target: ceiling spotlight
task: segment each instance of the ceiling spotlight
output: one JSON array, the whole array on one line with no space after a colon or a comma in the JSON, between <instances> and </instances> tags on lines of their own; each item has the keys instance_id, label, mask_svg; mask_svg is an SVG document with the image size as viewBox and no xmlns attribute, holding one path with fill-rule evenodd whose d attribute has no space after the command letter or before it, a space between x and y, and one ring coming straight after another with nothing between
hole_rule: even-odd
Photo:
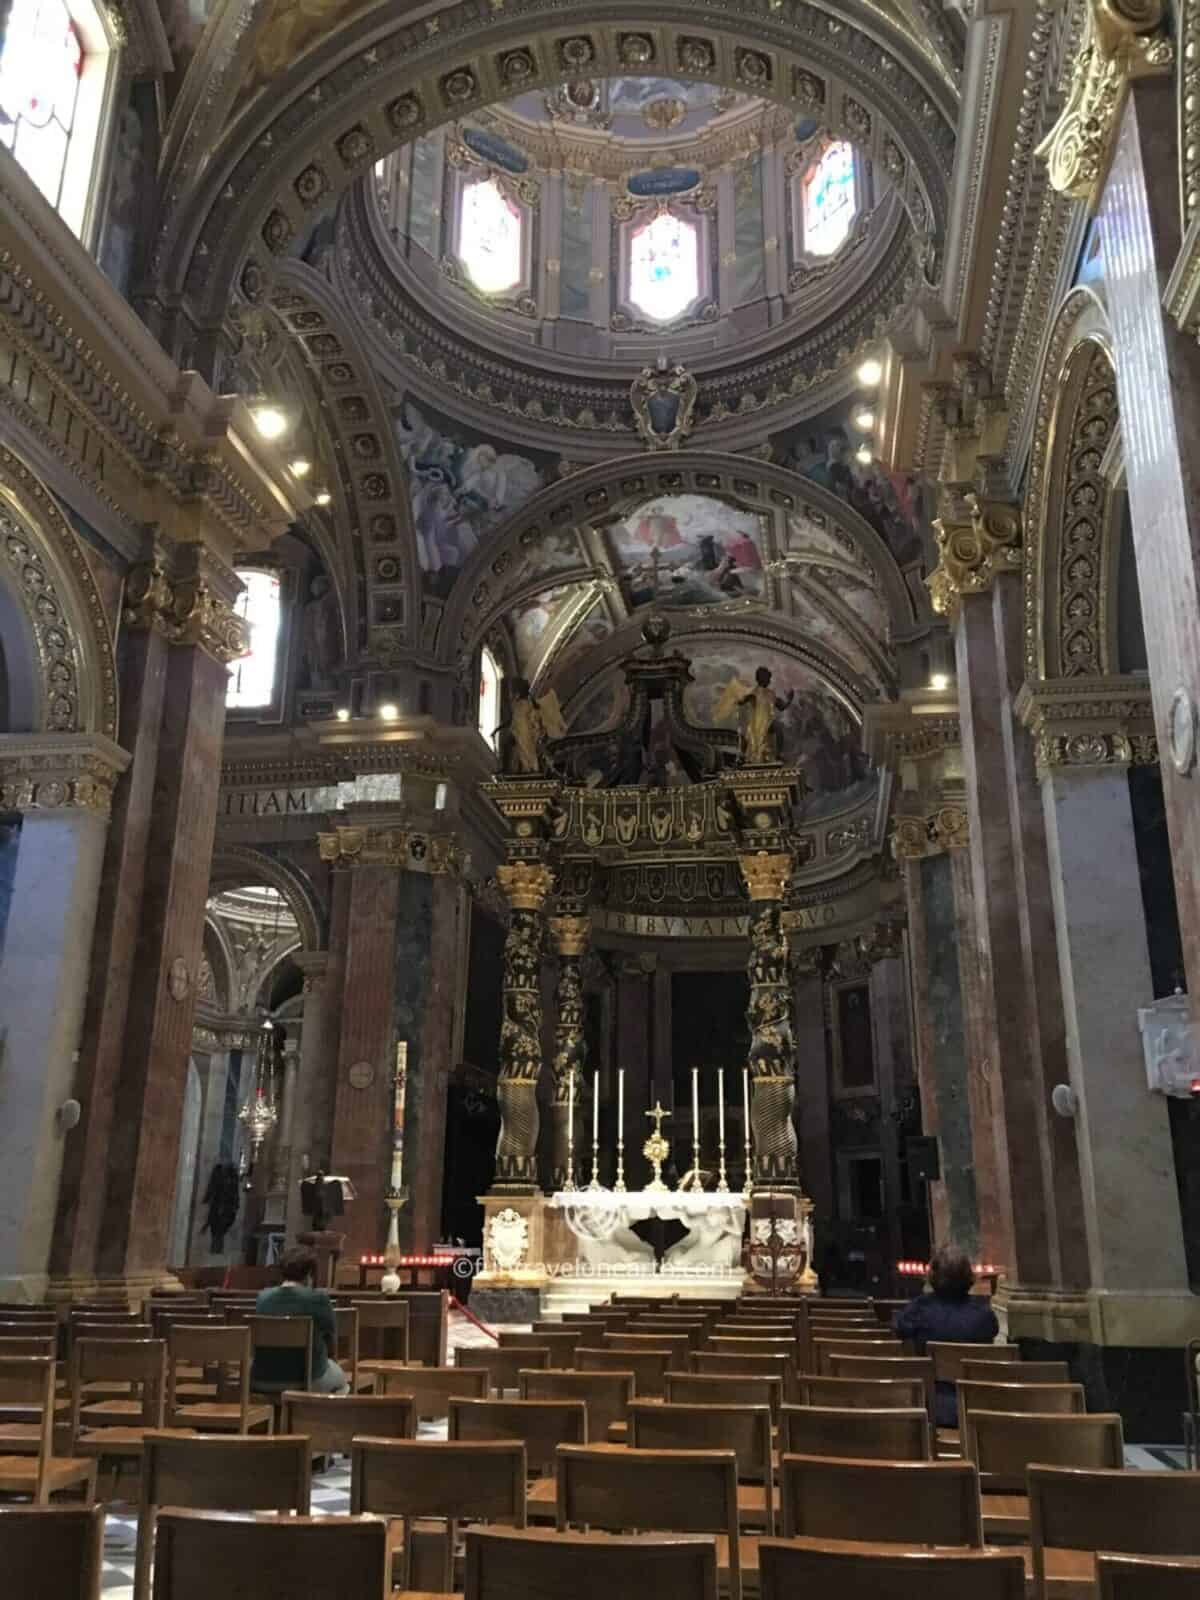
<instances>
[{"instance_id":1,"label":"ceiling spotlight","mask_svg":"<svg viewBox=\"0 0 1200 1600\"><path fill-rule=\"evenodd\" d=\"M319 490L315 496L315 502L318 507L326 507L332 502L332 494L327 490Z\"/></svg>"},{"instance_id":2,"label":"ceiling spotlight","mask_svg":"<svg viewBox=\"0 0 1200 1600\"><path fill-rule=\"evenodd\" d=\"M343 707L336 710L336 719L340 722L347 722L350 718L350 713L349 709Z\"/></svg>"},{"instance_id":3,"label":"ceiling spotlight","mask_svg":"<svg viewBox=\"0 0 1200 1600\"><path fill-rule=\"evenodd\" d=\"M278 407L271 405L261 405L253 409L253 419L261 436L268 441L278 440L287 430L289 425L286 414Z\"/></svg>"},{"instance_id":4,"label":"ceiling spotlight","mask_svg":"<svg viewBox=\"0 0 1200 1600\"><path fill-rule=\"evenodd\" d=\"M881 362L873 358L864 361L859 365L856 375L859 383L865 387L874 387L880 382L883 374L883 368Z\"/></svg>"},{"instance_id":5,"label":"ceiling spotlight","mask_svg":"<svg viewBox=\"0 0 1200 1600\"><path fill-rule=\"evenodd\" d=\"M308 475L311 470L311 462L304 458L297 458L289 463L290 470L293 475L298 478L302 478Z\"/></svg>"},{"instance_id":6,"label":"ceiling spotlight","mask_svg":"<svg viewBox=\"0 0 1200 1600\"><path fill-rule=\"evenodd\" d=\"M873 459L872 450L865 444L855 451L855 459L861 465L865 466L870 465Z\"/></svg>"},{"instance_id":7,"label":"ceiling spotlight","mask_svg":"<svg viewBox=\"0 0 1200 1600\"><path fill-rule=\"evenodd\" d=\"M875 419L874 412L868 408L864 408L857 411L853 416L853 422L855 427L862 431L869 431L874 427Z\"/></svg>"},{"instance_id":8,"label":"ceiling spotlight","mask_svg":"<svg viewBox=\"0 0 1200 1600\"><path fill-rule=\"evenodd\" d=\"M949 675L945 673L934 673L930 679L930 686L934 691L943 692L949 688L950 680Z\"/></svg>"},{"instance_id":9,"label":"ceiling spotlight","mask_svg":"<svg viewBox=\"0 0 1200 1600\"><path fill-rule=\"evenodd\" d=\"M378 713L381 718L388 721L395 720L399 714L397 706L391 703L382 704L378 709Z\"/></svg>"}]
</instances>

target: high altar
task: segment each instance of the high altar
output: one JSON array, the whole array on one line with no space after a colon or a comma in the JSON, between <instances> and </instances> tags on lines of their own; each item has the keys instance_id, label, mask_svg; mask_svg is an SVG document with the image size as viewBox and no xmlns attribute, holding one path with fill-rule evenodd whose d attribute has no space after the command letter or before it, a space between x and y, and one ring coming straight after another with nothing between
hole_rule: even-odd
<instances>
[{"instance_id":1,"label":"high altar","mask_svg":"<svg viewBox=\"0 0 1200 1600\"><path fill-rule=\"evenodd\" d=\"M752 685L730 684L722 701L738 714L739 727L705 728L690 722L683 704L691 663L668 649L670 626L654 615L643 626L644 647L624 663L627 707L616 725L596 733L564 734L554 701L537 700L519 683L503 750L504 773L485 787L506 825L506 860L496 875L511 908L505 950L499 1101L501 1121L493 1186L484 1196L484 1266L474 1293L538 1293L541 1302L596 1299L622 1287L647 1292L736 1294L751 1267L759 1280L768 1247L791 1281L813 1286L810 1205L802 1191L793 1114L796 1077L791 1008L789 930L805 924L804 910L790 902L804 810L803 775L777 759L774 725L778 701L763 668ZM749 983L748 1054L719 1070L719 1149L700 1148L698 1108L692 1115L692 1146L681 1149L661 1127L672 1108L625 1105L623 1070L608 1087L586 1059L581 966L594 922L615 933L672 934L668 885L690 892L706 928L743 945ZM539 1088L543 1075L541 957L548 933L559 960L549 1094L551 1190L538 1186ZM652 1163L645 1187L626 1187L626 1140ZM737 1147L726 1148L725 1079L739 1100ZM657 1120L643 1148L646 1112ZM602 1103L610 1138L599 1135Z\"/></svg>"}]
</instances>

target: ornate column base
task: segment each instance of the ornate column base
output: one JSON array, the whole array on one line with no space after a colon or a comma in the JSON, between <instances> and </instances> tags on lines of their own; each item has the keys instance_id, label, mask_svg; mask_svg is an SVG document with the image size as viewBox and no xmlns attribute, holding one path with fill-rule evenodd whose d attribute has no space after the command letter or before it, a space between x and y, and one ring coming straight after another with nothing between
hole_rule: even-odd
<instances>
[{"instance_id":1,"label":"ornate column base","mask_svg":"<svg viewBox=\"0 0 1200 1600\"><path fill-rule=\"evenodd\" d=\"M531 1321L539 1314L541 1291L547 1280L544 1256L544 1202L541 1194L506 1194L493 1191L477 1198L484 1209L483 1244L483 1269L474 1279L471 1290L472 1308L487 1321Z\"/></svg>"},{"instance_id":2,"label":"ornate column base","mask_svg":"<svg viewBox=\"0 0 1200 1600\"><path fill-rule=\"evenodd\" d=\"M114 1305L139 1307L149 1299L153 1290L171 1290L184 1292L184 1286L174 1274L165 1268L159 1271L135 1272L118 1276L96 1276L88 1274L54 1275L42 1280L43 1288L36 1297L50 1303L64 1303L80 1299L112 1301ZM0 1279L0 1297L20 1298L20 1294L9 1296L14 1281L19 1285L22 1280ZM33 1281L25 1279L25 1285Z\"/></svg>"}]
</instances>

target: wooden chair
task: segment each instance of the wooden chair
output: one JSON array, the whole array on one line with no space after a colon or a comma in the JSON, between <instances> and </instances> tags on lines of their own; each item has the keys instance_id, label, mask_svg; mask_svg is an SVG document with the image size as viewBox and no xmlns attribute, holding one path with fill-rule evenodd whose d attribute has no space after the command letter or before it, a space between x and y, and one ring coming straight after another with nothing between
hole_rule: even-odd
<instances>
[{"instance_id":1,"label":"wooden chair","mask_svg":"<svg viewBox=\"0 0 1200 1600\"><path fill-rule=\"evenodd\" d=\"M506 1392L516 1392L519 1388L519 1374L523 1370L551 1367L550 1352L547 1346L487 1347L461 1347L455 1351L456 1363L465 1368L476 1368L486 1374L489 1393L502 1399Z\"/></svg>"},{"instance_id":2,"label":"wooden chair","mask_svg":"<svg viewBox=\"0 0 1200 1600\"><path fill-rule=\"evenodd\" d=\"M334 1357L347 1375L351 1394L374 1394L380 1392L380 1377L377 1369L368 1369L361 1360L361 1305L348 1306L335 1306L336 1341ZM407 1341L407 1319L404 1320L405 1345Z\"/></svg>"},{"instance_id":3,"label":"wooden chair","mask_svg":"<svg viewBox=\"0 0 1200 1600\"><path fill-rule=\"evenodd\" d=\"M775 1501L771 1411L767 1404L755 1406L642 1402L635 1401L630 1408L628 1442L632 1449L671 1450L733 1450L737 1463L739 1523L772 1533L775 1525Z\"/></svg>"},{"instance_id":4,"label":"wooden chair","mask_svg":"<svg viewBox=\"0 0 1200 1600\"><path fill-rule=\"evenodd\" d=\"M861 1541L981 1547L982 1533L978 1476L972 1463L942 1461L868 1461L783 1454L780 1461L781 1500L784 1535Z\"/></svg>"},{"instance_id":5,"label":"wooden chair","mask_svg":"<svg viewBox=\"0 0 1200 1600\"><path fill-rule=\"evenodd\" d=\"M112 1462L118 1479L123 1463L140 1458L146 1431L163 1429L165 1421L165 1389L166 1345L162 1340L76 1339L71 1352L70 1450L73 1457ZM127 1398L96 1400L87 1391L91 1383L118 1386L126 1390Z\"/></svg>"},{"instance_id":6,"label":"wooden chair","mask_svg":"<svg viewBox=\"0 0 1200 1600\"><path fill-rule=\"evenodd\" d=\"M1116 1556L1103 1554L1096 1557L1097 1600L1196 1600L1200 1595L1200 1559Z\"/></svg>"},{"instance_id":7,"label":"wooden chair","mask_svg":"<svg viewBox=\"0 0 1200 1600\"><path fill-rule=\"evenodd\" d=\"M807 1456L829 1456L879 1460L920 1461L933 1459L929 1417L923 1403L914 1407L871 1410L863 1408L840 1409L807 1405L784 1406L780 1420L780 1451Z\"/></svg>"},{"instance_id":8,"label":"wooden chair","mask_svg":"<svg viewBox=\"0 0 1200 1600\"><path fill-rule=\"evenodd\" d=\"M768 1406L773 1420L777 1421L783 1401L783 1383L780 1377L751 1374L667 1373L664 1398L672 1404L702 1405Z\"/></svg>"},{"instance_id":9,"label":"wooden chair","mask_svg":"<svg viewBox=\"0 0 1200 1600\"><path fill-rule=\"evenodd\" d=\"M782 1355L731 1354L703 1351L691 1354L692 1371L714 1375L771 1376L780 1378L784 1400L794 1402L797 1397L797 1374L795 1360Z\"/></svg>"},{"instance_id":10,"label":"wooden chair","mask_svg":"<svg viewBox=\"0 0 1200 1600\"><path fill-rule=\"evenodd\" d=\"M563 1531L575 1525L623 1533L627 1531L718 1534L718 1568L727 1570L728 1600L741 1600L743 1543L739 1537L737 1498L737 1461L733 1451L661 1451L562 1446L558 1455L558 1528ZM746 1540L745 1550L749 1555L754 1543Z\"/></svg>"},{"instance_id":11,"label":"wooden chair","mask_svg":"<svg viewBox=\"0 0 1200 1600\"><path fill-rule=\"evenodd\" d=\"M1124 1445L1120 1414L1058 1415L1000 1413L975 1409L970 1412L964 1440L965 1454L979 1469L985 1535L1025 1539L1028 1535L1027 1471L1031 1463L1087 1469L1123 1469Z\"/></svg>"},{"instance_id":12,"label":"wooden chair","mask_svg":"<svg viewBox=\"0 0 1200 1600\"><path fill-rule=\"evenodd\" d=\"M472 1529L466 1532L465 1600L509 1600L536 1596L540 1600L613 1600L613 1596L641 1589L661 1600L717 1600L716 1540L708 1537L676 1535L615 1537L530 1530L516 1534Z\"/></svg>"},{"instance_id":13,"label":"wooden chair","mask_svg":"<svg viewBox=\"0 0 1200 1600\"><path fill-rule=\"evenodd\" d=\"M1087 1411L1084 1387L1078 1384L1033 1384L979 1382L972 1380L959 1380L957 1386L960 1433L965 1440L971 1413L977 1410L1007 1413L1078 1415Z\"/></svg>"},{"instance_id":14,"label":"wooden chair","mask_svg":"<svg viewBox=\"0 0 1200 1600\"><path fill-rule=\"evenodd\" d=\"M617 1349L581 1346L577 1348L575 1358L576 1370L633 1373L635 1381L635 1391L638 1397L660 1396L664 1393L665 1377L670 1358L668 1354L655 1351Z\"/></svg>"},{"instance_id":15,"label":"wooden chair","mask_svg":"<svg viewBox=\"0 0 1200 1600\"><path fill-rule=\"evenodd\" d=\"M523 1443L513 1440L460 1442L437 1440L401 1441L360 1438L352 1445L351 1512L357 1515L367 1511L403 1520L401 1549L403 1556L402 1581L406 1589L447 1592L453 1588L456 1526L461 1519L505 1523L522 1530L526 1524L526 1461ZM437 1518L435 1530L426 1525Z\"/></svg>"},{"instance_id":16,"label":"wooden chair","mask_svg":"<svg viewBox=\"0 0 1200 1600\"><path fill-rule=\"evenodd\" d=\"M927 1357L866 1357L834 1353L829 1356L830 1376L863 1379L919 1379L923 1385L927 1407L932 1423L935 1417L935 1389L932 1360Z\"/></svg>"},{"instance_id":17,"label":"wooden chair","mask_svg":"<svg viewBox=\"0 0 1200 1600\"><path fill-rule=\"evenodd\" d=\"M954 1383L963 1375L963 1361L984 1362L996 1366L1011 1366L1020 1362L1020 1350L1016 1345L1000 1344L988 1345L930 1341L925 1352L934 1362L935 1382ZM1002 1381L997 1373L997 1381Z\"/></svg>"},{"instance_id":18,"label":"wooden chair","mask_svg":"<svg viewBox=\"0 0 1200 1600\"><path fill-rule=\"evenodd\" d=\"M52 1318L0 1319L0 1340L15 1338L25 1339L36 1338L57 1342L58 1325Z\"/></svg>"},{"instance_id":19,"label":"wooden chair","mask_svg":"<svg viewBox=\"0 0 1200 1600\"><path fill-rule=\"evenodd\" d=\"M670 1318L637 1318L630 1323L626 1331L630 1334L687 1338L689 1350L700 1348L706 1339L710 1325L705 1319L688 1322Z\"/></svg>"},{"instance_id":20,"label":"wooden chair","mask_svg":"<svg viewBox=\"0 0 1200 1600\"><path fill-rule=\"evenodd\" d=\"M173 1303L159 1303L151 1304L150 1319L154 1337L166 1339L167 1328L177 1323L193 1326L225 1325L224 1315L205 1306L178 1306Z\"/></svg>"},{"instance_id":21,"label":"wooden chair","mask_svg":"<svg viewBox=\"0 0 1200 1600\"><path fill-rule=\"evenodd\" d=\"M247 1574L252 1574L255 1600L386 1600L390 1594L386 1522L372 1517L327 1517L283 1518L271 1514L233 1517L209 1511L160 1511L158 1518L153 1589L154 1600L212 1600L213 1595L246 1593Z\"/></svg>"},{"instance_id":22,"label":"wooden chair","mask_svg":"<svg viewBox=\"0 0 1200 1600\"><path fill-rule=\"evenodd\" d=\"M757 1341L786 1343L792 1349L796 1348L796 1336L787 1324L758 1322L745 1319L713 1323L708 1338L727 1338L752 1339Z\"/></svg>"},{"instance_id":23,"label":"wooden chair","mask_svg":"<svg viewBox=\"0 0 1200 1600\"><path fill-rule=\"evenodd\" d=\"M619 1333L607 1333L604 1337L604 1347L612 1350L634 1352L645 1351L662 1353L668 1356L668 1370L686 1371L690 1349L690 1340L687 1335L639 1334L627 1331Z\"/></svg>"},{"instance_id":24,"label":"wooden chair","mask_svg":"<svg viewBox=\"0 0 1200 1600\"><path fill-rule=\"evenodd\" d=\"M516 1439L524 1444L530 1482L527 1492L529 1518L536 1520L554 1520L556 1500L555 1468L558 1447L562 1444L587 1444L589 1440L587 1409L582 1401L530 1400L455 1400L451 1402L448 1435L451 1440L467 1441L474 1440Z\"/></svg>"},{"instance_id":25,"label":"wooden chair","mask_svg":"<svg viewBox=\"0 0 1200 1600\"><path fill-rule=\"evenodd\" d=\"M1025 1384L1066 1383L1071 1382L1068 1362L1055 1360L1023 1361L1006 1365L1001 1373L997 1371L993 1361L980 1361L973 1357L964 1357L960 1377L971 1381L992 1382L997 1381Z\"/></svg>"},{"instance_id":26,"label":"wooden chair","mask_svg":"<svg viewBox=\"0 0 1200 1600\"><path fill-rule=\"evenodd\" d=\"M634 1398L635 1380L633 1372L593 1372L548 1370L522 1370L519 1374L519 1395L522 1400L566 1400L583 1401L587 1411L588 1440L601 1443L608 1438L610 1426L626 1424L629 1405Z\"/></svg>"},{"instance_id":27,"label":"wooden chair","mask_svg":"<svg viewBox=\"0 0 1200 1600\"><path fill-rule=\"evenodd\" d=\"M795 1363L800 1353L797 1342L790 1338L757 1337L752 1334L741 1336L711 1334L705 1341L704 1348L712 1353L739 1355L781 1355Z\"/></svg>"},{"instance_id":28,"label":"wooden chair","mask_svg":"<svg viewBox=\"0 0 1200 1600\"><path fill-rule=\"evenodd\" d=\"M568 1370L573 1367L575 1348L584 1341L582 1332L574 1330L561 1330L550 1334L531 1332L501 1331L498 1336L500 1349L526 1350L533 1349L545 1349L548 1353L547 1366ZM535 1362L528 1362L526 1366L536 1366Z\"/></svg>"},{"instance_id":29,"label":"wooden chair","mask_svg":"<svg viewBox=\"0 0 1200 1600\"><path fill-rule=\"evenodd\" d=\"M799 1403L803 1405L842 1409L853 1408L878 1409L927 1407L926 1384L919 1378L882 1379L868 1378L817 1377L803 1374L798 1379Z\"/></svg>"},{"instance_id":30,"label":"wooden chair","mask_svg":"<svg viewBox=\"0 0 1200 1600\"><path fill-rule=\"evenodd\" d=\"M50 1356L22 1357L0 1355L0 1407L19 1407L36 1420L23 1424L12 1424L36 1436L36 1453L0 1454L0 1494L28 1495L36 1506L46 1505L53 1494L77 1487L88 1505L96 1498L96 1461L78 1458L74 1451L68 1458L54 1457L55 1407L55 1362Z\"/></svg>"},{"instance_id":31,"label":"wooden chair","mask_svg":"<svg viewBox=\"0 0 1200 1600\"><path fill-rule=\"evenodd\" d=\"M250 1401L251 1330L222 1324L198 1326L171 1323L167 1330L166 1422L169 1428L191 1428L203 1432L246 1434L261 1431L270 1433L273 1420L273 1406ZM216 1372L216 1398L193 1399L180 1388L179 1375L182 1368L195 1366ZM232 1394L236 1399L219 1398Z\"/></svg>"},{"instance_id":32,"label":"wooden chair","mask_svg":"<svg viewBox=\"0 0 1200 1600\"><path fill-rule=\"evenodd\" d=\"M352 1440L359 1435L402 1439L415 1437L417 1417L413 1398L403 1395L325 1395L288 1391L282 1397L282 1433L308 1436L314 1455L333 1453L350 1455Z\"/></svg>"},{"instance_id":33,"label":"wooden chair","mask_svg":"<svg viewBox=\"0 0 1200 1600\"><path fill-rule=\"evenodd\" d=\"M311 1496L311 1447L306 1437L278 1435L230 1438L162 1432L146 1434L143 1445L133 1600L147 1600L157 1515L160 1505L193 1510L290 1512L308 1516Z\"/></svg>"},{"instance_id":34,"label":"wooden chair","mask_svg":"<svg viewBox=\"0 0 1200 1600\"><path fill-rule=\"evenodd\" d=\"M1037 1464L1027 1469L1034 1600L1047 1600L1056 1592L1055 1580L1063 1570L1062 1552L1078 1552L1067 1568L1072 1578L1088 1582L1094 1578L1094 1555L1101 1551L1127 1555L1200 1556L1200 1474L1175 1471L1091 1471Z\"/></svg>"},{"instance_id":35,"label":"wooden chair","mask_svg":"<svg viewBox=\"0 0 1200 1600\"><path fill-rule=\"evenodd\" d=\"M932 1552L920 1550L872 1549L870 1545L800 1539L792 1541L763 1540L759 1547L761 1600L796 1600L799 1596L819 1600L836 1596L838 1600L951 1600L1024 1600L1024 1565L1021 1556L989 1551Z\"/></svg>"},{"instance_id":36,"label":"wooden chair","mask_svg":"<svg viewBox=\"0 0 1200 1600\"><path fill-rule=\"evenodd\" d=\"M315 1332L312 1318L307 1316L265 1316L252 1311L245 1316L244 1324L249 1331L252 1346L251 1387L252 1398L257 1402L269 1402L278 1410L280 1398L285 1391L308 1390L312 1383ZM274 1364L286 1371L286 1376L267 1379L254 1375L253 1366L260 1353L285 1353L285 1360Z\"/></svg>"},{"instance_id":37,"label":"wooden chair","mask_svg":"<svg viewBox=\"0 0 1200 1600\"><path fill-rule=\"evenodd\" d=\"M100 1505L81 1507L69 1506L24 1505L0 1508L0 1566L7 1594L39 1600L99 1600L103 1560L104 1509Z\"/></svg>"},{"instance_id":38,"label":"wooden chair","mask_svg":"<svg viewBox=\"0 0 1200 1600\"><path fill-rule=\"evenodd\" d=\"M898 1340L826 1338L817 1335L812 1340L812 1369L815 1376L836 1376L832 1363L834 1358L840 1356L859 1358L897 1358L903 1355L901 1344Z\"/></svg>"},{"instance_id":39,"label":"wooden chair","mask_svg":"<svg viewBox=\"0 0 1200 1600\"><path fill-rule=\"evenodd\" d=\"M453 1366L428 1367L410 1366L380 1371L385 1395L411 1395L418 1420L438 1420L448 1417L450 1398L485 1398L488 1392L488 1375L484 1369Z\"/></svg>"}]
</instances>

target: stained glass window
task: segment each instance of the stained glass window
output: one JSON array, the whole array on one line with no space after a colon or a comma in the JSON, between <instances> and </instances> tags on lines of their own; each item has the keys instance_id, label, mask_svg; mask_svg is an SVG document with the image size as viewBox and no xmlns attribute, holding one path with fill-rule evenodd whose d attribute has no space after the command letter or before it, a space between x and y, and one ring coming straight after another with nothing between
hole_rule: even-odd
<instances>
[{"instance_id":1,"label":"stained glass window","mask_svg":"<svg viewBox=\"0 0 1200 1600\"><path fill-rule=\"evenodd\" d=\"M696 227L670 211L662 211L651 221L634 232L630 242L629 298L633 304L652 320L668 322L683 314L699 296L698 233Z\"/></svg>"},{"instance_id":2,"label":"stained glass window","mask_svg":"<svg viewBox=\"0 0 1200 1600\"><path fill-rule=\"evenodd\" d=\"M476 287L486 293L496 293L515 287L521 280L522 220L520 209L507 198L495 178L468 183L462 191L459 237L459 256Z\"/></svg>"},{"instance_id":3,"label":"stained glass window","mask_svg":"<svg viewBox=\"0 0 1200 1600\"><path fill-rule=\"evenodd\" d=\"M481 652L479 693L478 700L478 730L485 741L495 752L498 748L497 730L500 720L500 693L502 673L500 666L491 650L485 645Z\"/></svg>"},{"instance_id":4,"label":"stained glass window","mask_svg":"<svg viewBox=\"0 0 1200 1600\"><path fill-rule=\"evenodd\" d=\"M226 692L226 706L243 708L270 706L274 697L281 618L281 586L277 574L255 569L238 569L237 574L244 587L236 603L236 612L248 622L250 637L249 653L233 663Z\"/></svg>"},{"instance_id":5,"label":"stained glass window","mask_svg":"<svg viewBox=\"0 0 1200 1600\"><path fill-rule=\"evenodd\" d=\"M13 0L0 50L0 141L11 151L52 206L59 208L69 145L74 130L80 78L85 58L80 35L63 0Z\"/></svg>"},{"instance_id":6,"label":"stained glass window","mask_svg":"<svg viewBox=\"0 0 1200 1600\"><path fill-rule=\"evenodd\" d=\"M847 236L857 209L855 186L855 166L853 150L846 141L838 141L827 146L823 154L803 178L803 229L805 251L815 255L829 255L841 245Z\"/></svg>"}]
</instances>

